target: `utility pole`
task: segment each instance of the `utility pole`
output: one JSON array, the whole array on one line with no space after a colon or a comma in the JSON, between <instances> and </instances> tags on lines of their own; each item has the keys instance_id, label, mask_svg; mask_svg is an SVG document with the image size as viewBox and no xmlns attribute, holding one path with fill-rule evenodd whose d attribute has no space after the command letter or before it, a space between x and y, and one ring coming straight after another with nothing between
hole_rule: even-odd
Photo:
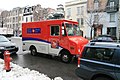
<instances>
[{"instance_id":1,"label":"utility pole","mask_svg":"<svg viewBox=\"0 0 120 80\"><path fill-rule=\"evenodd\" d=\"M119 5L118 18L118 34L117 38L119 41L120 37L120 2L119 0Z\"/></svg>"},{"instance_id":2,"label":"utility pole","mask_svg":"<svg viewBox=\"0 0 120 80\"><path fill-rule=\"evenodd\" d=\"M3 15L1 13L0 18L1 28L3 28L4 21L3 20Z\"/></svg>"},{"instance_id":3,"label":"utility pole","mask_svg":"<svg viewBox=\"0 0 120 80\"><path fill-rule=\"evenodd\" d=\"M3 24L4 24L3 20L3 16L0 18L2 18L1 21L1 26L3 29Z\"/></svg>"}]
</instances>

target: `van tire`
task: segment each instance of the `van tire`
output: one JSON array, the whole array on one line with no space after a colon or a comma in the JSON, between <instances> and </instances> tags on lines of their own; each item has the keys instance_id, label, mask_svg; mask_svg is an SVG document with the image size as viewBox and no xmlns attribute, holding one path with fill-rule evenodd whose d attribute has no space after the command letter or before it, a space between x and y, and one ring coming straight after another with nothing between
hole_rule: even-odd
<instances>
[{"instance_id":1,"label":"van tire","mask_svg":"<svg viewBox=\"0 0 120 80\"><path fill-rule=\"evenodd\" d=\"M67 51L62 51L60 57L61 61L65 63L70 63L72 60L72 55Z\"/></svg>"},{"instance_id":2,"label":"van tire","mask_svg":"<svg viewBox=\"0 0 120 80\"><path fill-rule=\"evenodd\" d=\"M30 50L31 55L36 56L37 55L37 51L35 47L31 47Z\"/></svg>"}]
</instances>

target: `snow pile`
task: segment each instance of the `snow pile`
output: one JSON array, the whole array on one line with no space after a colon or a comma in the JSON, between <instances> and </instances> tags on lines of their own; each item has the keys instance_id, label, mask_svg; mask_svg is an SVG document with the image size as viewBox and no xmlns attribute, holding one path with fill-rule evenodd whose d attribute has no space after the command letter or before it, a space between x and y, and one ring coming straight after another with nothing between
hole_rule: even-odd
<instances>
[{"instance_id":1,"label":"snow pile","mask_svg":"<svg viewBox=\"0 0 120 80\"><path fill-rule=\"evenodd\" d=\"M54 80L64 80L60 77L55 77Z\"/></svg>"},{"instance_id":2,"label":"snow pile","mask_svg":"<svg viewBox=\"0 0 120 80\"><path fill-rule=\"evenodd\" d=\"M27 69L29 68L23 68L15 64L11 63L11 67L12 67L10 72L6 72L6 70L4 70L4 62L1 58L0 61L0 80L64 80L60 77L55 77L54 79L50 79L50 78L46 76L48 75L45 75L41 73L39 73L38 71Z\"/></svg>"}]
</instances>

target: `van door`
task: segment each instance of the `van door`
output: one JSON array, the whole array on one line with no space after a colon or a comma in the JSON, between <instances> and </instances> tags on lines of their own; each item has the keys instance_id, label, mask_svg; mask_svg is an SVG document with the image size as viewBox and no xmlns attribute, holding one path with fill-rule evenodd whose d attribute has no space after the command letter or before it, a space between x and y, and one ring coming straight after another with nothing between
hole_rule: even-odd
<instances>
[{"instance_id":1,"label":"van door","mask_svg":"<svg viewBox=\"0 0 120 80\"><path fill-rule=\"evenodd\" d=\"M70 48L69 47L69 40L67 36L66 29L64 24L63 22L61 29L61 30L60 43L59 41L60 46L66 49Z\"/></svg>"},{"instance_id":2,"label":"van door","mask_svg":"<svg viewBox=\"0 0 120 80\"><path fill-rule=\"evenodd\" d=\"M50 40L49 49L49 54L56 55L58 55L60 50L59 42L60 34L60 25L51 25L50 28L50 35L49 42Z\"/></svg>"}]
</instances>

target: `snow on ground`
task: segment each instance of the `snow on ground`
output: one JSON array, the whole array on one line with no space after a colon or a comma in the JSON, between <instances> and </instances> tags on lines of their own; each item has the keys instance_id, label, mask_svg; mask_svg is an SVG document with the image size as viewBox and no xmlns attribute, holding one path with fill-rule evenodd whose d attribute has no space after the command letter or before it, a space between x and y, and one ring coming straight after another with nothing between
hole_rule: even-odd
<instances>
[{"instance_id":1,"label":"snow on ground","mask_svg":"<svg viewBox=\"0 0 120 80\"><path fill-rule=\"evenodd\" d=\"M29 68L23 68L15 64L11 63L10 62L12 69L11 67L11 71L10 72L6 72L6 70L4 70L4 62L1 58L0 61L0 80L64 80L60 77L55 77L54 79L50 79L48 76L38 72L38 71L27 69Z\"/></svg>"}]
</instances>

